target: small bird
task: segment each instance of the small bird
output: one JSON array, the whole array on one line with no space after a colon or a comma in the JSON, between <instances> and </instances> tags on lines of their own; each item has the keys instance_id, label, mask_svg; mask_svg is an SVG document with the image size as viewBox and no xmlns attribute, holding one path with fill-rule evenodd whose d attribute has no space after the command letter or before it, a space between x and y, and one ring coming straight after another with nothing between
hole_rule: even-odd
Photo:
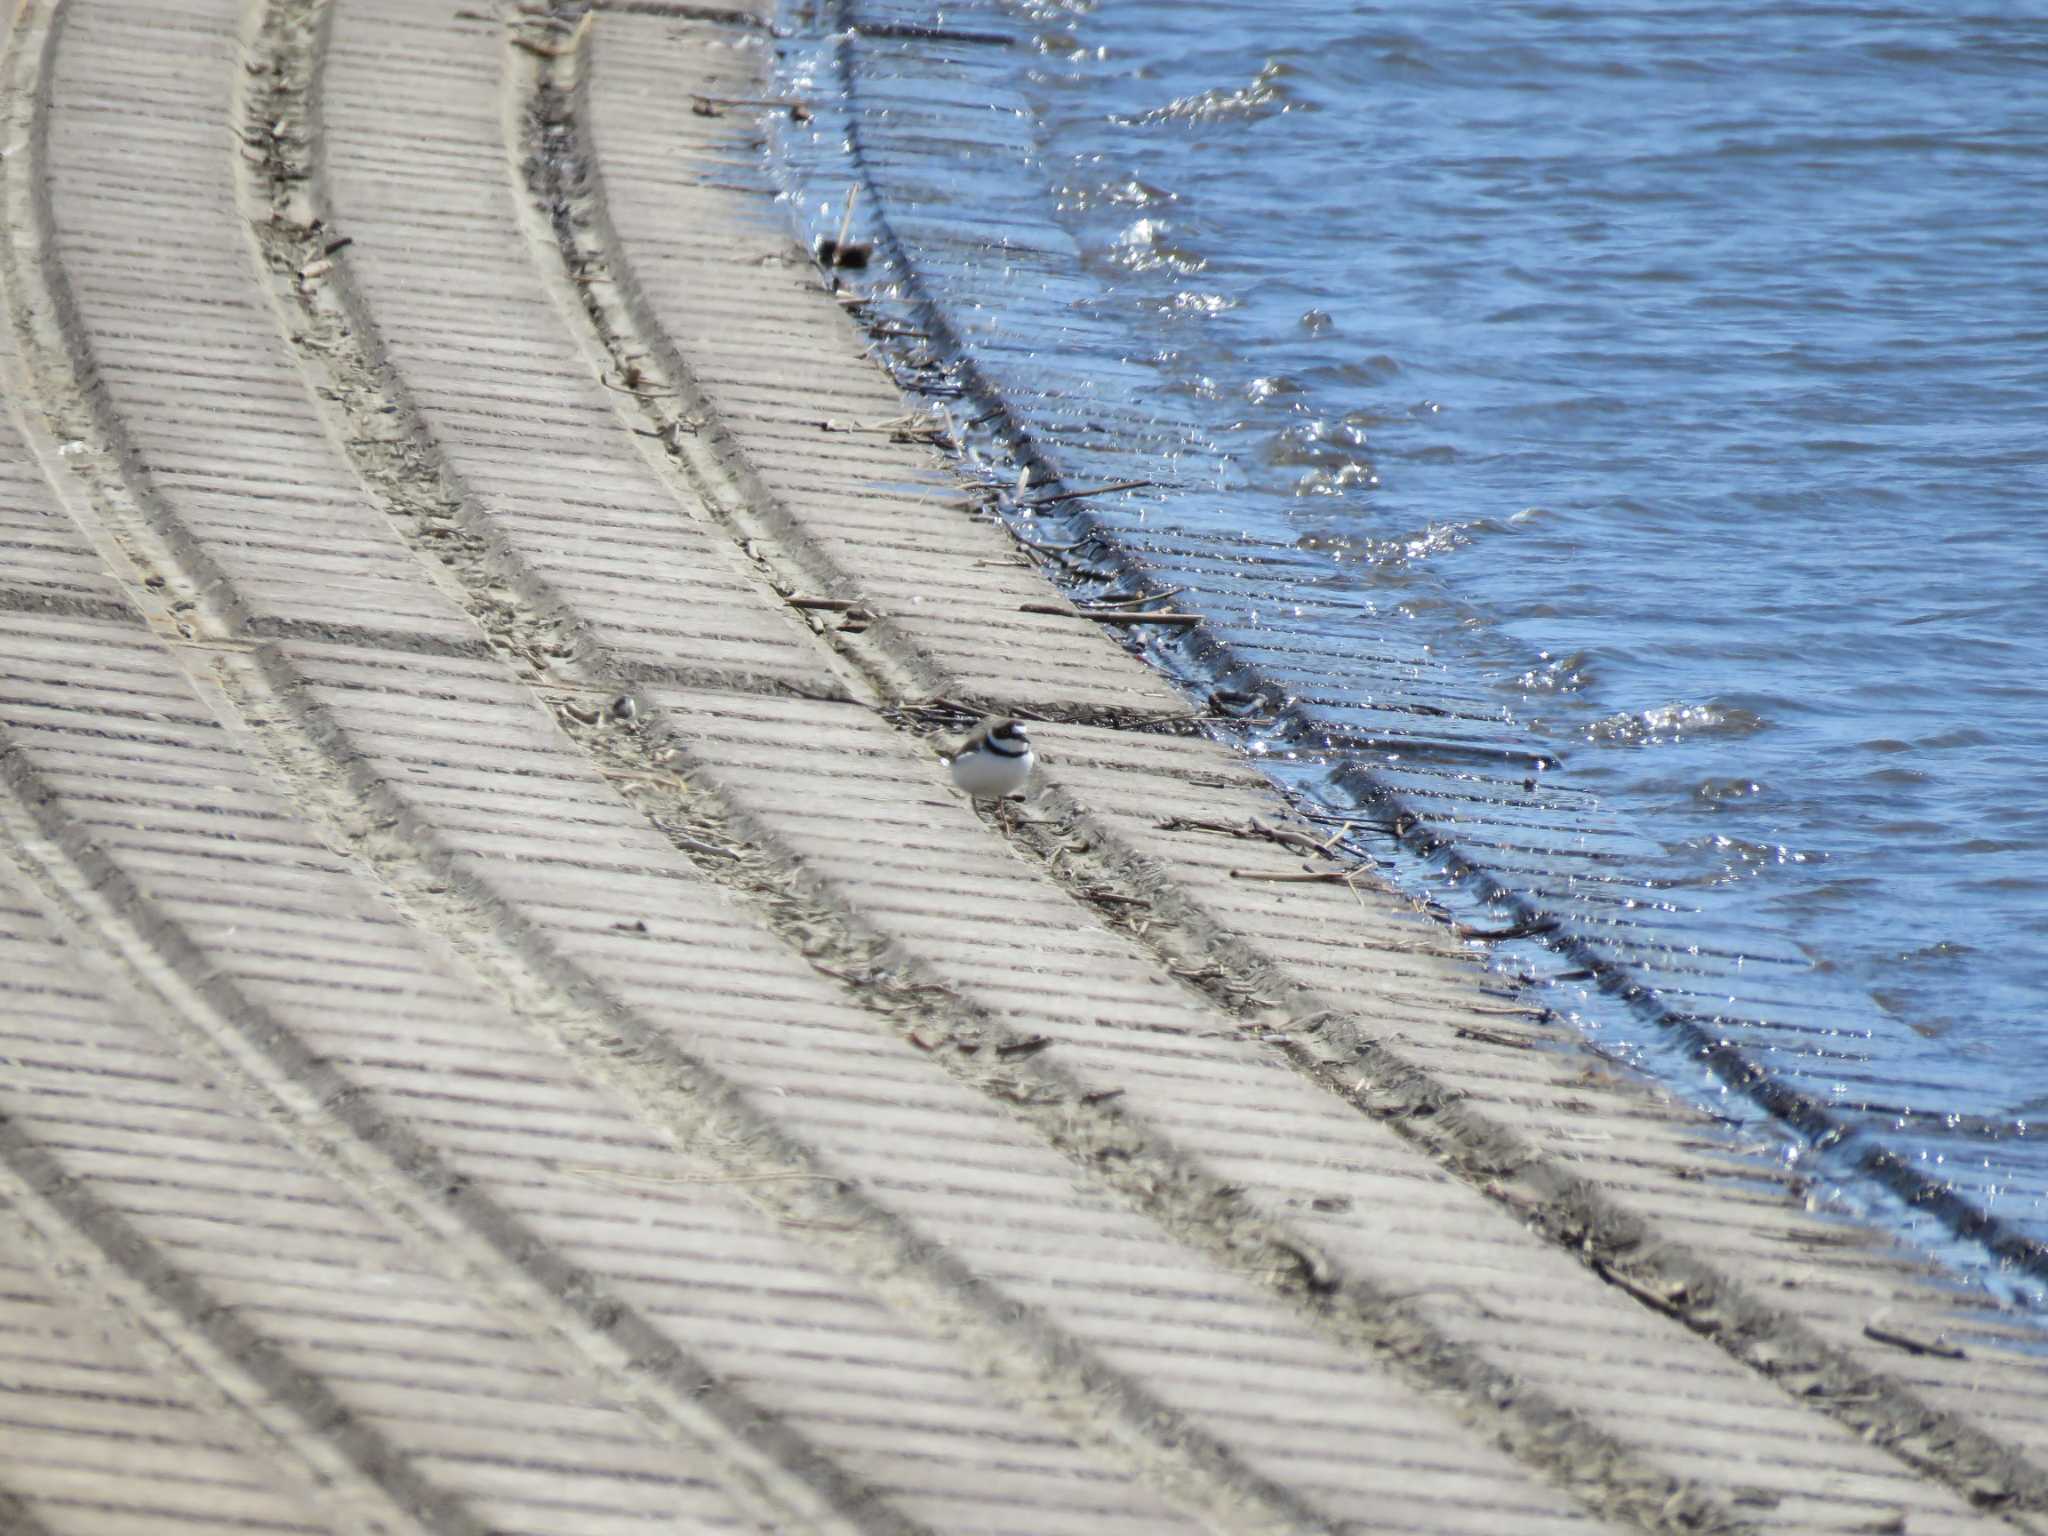
<instances>
[{"instance_id":1,"label":"small bird","mask_svg":"<svg viewBox=\"0 0 2048 1536\"><path fill-rule=\"evenodd\" d=\"M949 758L954 783L974 798L1000 800L1024 788L1034 768L1034 753L1022 722L1008 717L985 720Z\"/></svg>"}]
</instances>

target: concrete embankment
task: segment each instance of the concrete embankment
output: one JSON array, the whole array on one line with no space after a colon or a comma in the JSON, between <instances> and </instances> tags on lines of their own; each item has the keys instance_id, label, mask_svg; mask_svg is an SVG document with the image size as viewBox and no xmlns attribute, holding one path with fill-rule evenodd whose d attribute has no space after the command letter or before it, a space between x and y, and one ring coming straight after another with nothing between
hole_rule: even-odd
<instances>
[{"instance_id":1,"label":"concrete embankment","mask_svg":"<svg viewBox=\"0 0 2048 1536\"><path fill-rule=\"evenodd\" d=\"M1088 1531L1964 1530L2048 1522L2043 1383L2013 1320L1953 1298L1879 1236L1809 1211L1807 1188L1597 1056L1474 963L1461 937L1326 857L1241 761L1180 725L1190 705L1061 601L1007 531L983 517L781 220L759 153L771 37L758 10L650 2L541 14L400 0L23 0L6 33L0 367L0 1516L4 1531ZM1044 770L1017 814L979 813L950 788L937 745L982 709L1030 716Z\"/></svg>"}]
</instances>

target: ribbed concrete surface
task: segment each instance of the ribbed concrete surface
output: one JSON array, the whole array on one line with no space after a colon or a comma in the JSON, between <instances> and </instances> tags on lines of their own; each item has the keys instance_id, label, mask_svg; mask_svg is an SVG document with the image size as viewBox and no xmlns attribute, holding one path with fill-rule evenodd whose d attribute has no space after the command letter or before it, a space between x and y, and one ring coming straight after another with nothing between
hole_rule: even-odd
<instances>
[{"instance_id":1,"label":"ribbed concrete surface","mask_svg":"<svg viewBox=\"0 0 2048 1536\"><path fill-rule=\"evenodd\" d=\"M910 412L782 225L759 163L756 109L686 103L763 94L770 36L753 11L653 4L543 15L385 0L25 0L6 37L0 452L0 1530L567 1533L660 1530L960 1532L1738 1530L1954 1532L2048 1519L2042 1382L2015 1321L1948 1295L1880 1237L1807 1212L1803 1187L1580 1047L1473 965L1457 937L1369 882L1286 880L1316 864L1254 772L1205 740L1132 729L1188 706L1087 621L1017 610L1058 596L931 448L889 428ZM1014 815L963 802L934 750L948 700L1042 715L1043 784Z\"/></svg>"}]
</instances>

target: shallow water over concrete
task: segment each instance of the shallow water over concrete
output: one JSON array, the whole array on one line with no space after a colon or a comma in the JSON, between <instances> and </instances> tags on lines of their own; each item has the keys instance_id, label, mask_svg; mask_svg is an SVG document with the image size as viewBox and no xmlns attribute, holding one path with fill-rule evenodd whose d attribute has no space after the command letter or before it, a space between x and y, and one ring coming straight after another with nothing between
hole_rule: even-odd
<instances>
[{"instance_id":1,"label":"shallow water over concrete","mask_svg":"<svg viewBox=\"0 0 2048 1536\"><path fill-rule=\"evenodd\" d=\"M1419 33L1307 6L1255 38L1228 7L1127 5L1092 13L950 9L945 20L857 5L831 19L862 30L807 54L805 88L853 89L798 152L855 144L875 195L857 222L907 259L911 305L966 392L961 421L1005 403L1012 449L1067 489L1139 479L1160 483L1039 511L1050 543L1100 528L1115 544L1066 556L1123 592L1140 572L1212 621L1200 634L1149 633L1139 642L1173 670L1261 698L1253 744L1289 785L1401 835L1411 877L1448 867L1513 913L1563 918L1548 964L1556 999L1616 1047L1713 1064L1818 1137L1969 1224L1990 1210L2022 1241L2041 1234L2044 1167L2024 1133L2047 1085L2030 1078L2028 1006L2041 981L2040 835L2023 797L2042 722L2027 660L2041 459L2022 426L2043 392L2025 319L2043 274L2019 230L2045 172L2026 147L2025 30L1839 13L1781 25L1726 17L1435 10ZM826 175L801 194L817 227L836 228L840 187Z\"/></svg>"}]
</instances>

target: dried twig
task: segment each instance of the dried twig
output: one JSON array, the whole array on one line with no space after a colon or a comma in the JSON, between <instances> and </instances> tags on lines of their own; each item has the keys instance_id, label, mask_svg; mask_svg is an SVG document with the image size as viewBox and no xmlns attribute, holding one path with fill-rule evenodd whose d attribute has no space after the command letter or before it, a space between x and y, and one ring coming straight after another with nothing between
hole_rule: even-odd
<instances>
[{"instance_id":1,"label":"dried twig","mask_svg":"<svg viewBox=\"0 0 2048 1536\"><path fill-rule=\"evenodd\" d=\"M1035 499L1028 503L1032 509L1041 508L1091 496L1115 493L1127 490L1155 486L1156 482L1145 479L1134 479L1070 491Z\"/></svg>"},{"instance_id":2,"label":"dried twig","mask_svg":"<svg viewBox=\"0 0 2048 1536\"><path fill-rule=\"evenodd\" d=\"M1603 1259L1593 1258L1590 1265L1602 1279L1658 1312L1674 1318L1683 1318L1682 1291L1675 1296L1663 1294L1623 1274Z\"/></svg>"},{"instance_id":3,"label":"dried twig","mask_svg":"<svg viewBox=\"0 0 2048 1536\"><path fill-rule=\"evenodd\" d=\"M1228 873L1231 878L1250 881L1285 883L1349 883L1362 874L1372 873L1372 866L1364 864L1355 864L1328 870L1293 872L1261 871L1232 868Z\"/></svg>"},{"instance_id":4,"label":"dried twig","mask_svg":"<svg viewBox=\"0 0 2048 1536\"><path fill-rule=\"evenodd\" d=\"M799 121L808 121L810 114L808 104L797 98L741 98L717 96L691 92L692 103L700 103L710 107L761 107L787 110ZM700 115L715 115L710 112Z\"/></svg>"},{"instance_id":5,"label":"dried twig","mask_svg":"<svg viewBox=\"0 0 2048 1536\"><path fill-rule=\"evenodd\" d=\"M602 386L615 392L627 394L642 400L678 397L683 392L675 390L644 389L622 382L616 382L608 375L601 375L599 381Z\"/></svg>"},{"instance_id":6,"label":"dried twig","mask_svg":"<svg viewBox=\"0 0 2048 1536\"><path fill-rule=\"evenodd\" d=\"M1457 937L1464 940L1495 942L1522 939L1554 932L1560 925L1557 919L1549 917L1538 917L1495 930L1481 929L1455 922L1452 926Z\"/></svg>"},{"instance_id":7,"label":"dried twig","mask_svg":"<svg viewBox=\"0 0 2048 1536\"><path fill-rule=\"evenodd\" d=\"M837 612L867 612L865 605L857 600L836 599L802 595L790 595L783 598L787 605L798 609Z\"/></svg>"},{"instance_id":8,"label":"dried twig","mask_svg":"<svg viewBox=\"0 0 2048 1536\"><path fill-rule=\"evenodd\" d=\"M1519 1049L1533 1049L1534 1041L1471 1025L1460 1025L1455 1028L1454 1033L1459 1038Z\"/></svg>"},{"instance_id":9,"label":"dried twig","mask_svg":"<svg viewBox=\"0 0 2048 1536\"><path fill-rule=\"evenodd\" d=\"M1959 1360L1967 1358L1966 1352L1960 1347L1940 1338L1928 1339L1894 1331L1875 1323L1869 1323L1861 1330L1866 1338L1898 1348L1915 1355Z\"/></svg>"},{"instance_id":10,"label":"dried twig","mask_svg":"<svg viewBox=\"0 0 2048 1536\"><path fill-rule=\"evenodd\" d=\"M1047 603L1026 603L1019 606L1021 612L1069 617L1110 624L1153 624L1171 626L1190 626L1203 622L1202 615L1173 612L1147 612L1060 605Z\"/></svg>"},{"instance_id":11,"label":"dried twig","mask_svg":"<svg viewBox=\"0 0 2048 1536\"><path fill-rule=\"evenodd\" d=\"M1154 593L1122 598L1103 598L1095 600L1092 606L1099 608L1113 608L1132 607L1178 595L1186 591L1186 587L1172 587Z\"/></svg>"},{"instance_id":12,"label":"dried twig","mask_svg":"<svg viewBox=\"0 0 2048 1536\"><path fill-rule=\"evenodd\" d=\"M1316 853L1327 853L1326 845L1304 834L1284 828L1272 827L1254 817L1244 823L1236 824L1194 818L1172 817L1157 824L1158 829L1172 831L1185 830L1208 831L1244 840L1265 840L1281 846Z\"/></svg>"},{"instance_id":13,"label":"dried twig","mask_svg":"<svg viewBox=\"0 0 2048 1536\"><path fill-rule=\"evenodd\" d=\"M855 209L861 187L857 180L849 184L841 222L835 244L836 250L845 250L848 246Z\"/></svg>"},{"instance_id":14,"label":"dried twig","mask_svg":"<svg viewBox=\"0 0 2048 1536\"><path fill-rule=\"evenodd\" d=\"M1272 723L1271 717L1250 717L1195 711L1181 711L1165 714L1117 721L1105 722L1108 728L1122 730L1145 730L1156 726L1207 723L1259 725Z\"/></svg>"},{"instance_id":15,"label":"dried twig","mask_svg":"<svg viewBox=\"0 0 2048 1536\"><path fill-rule=\"evenodd\" d=\"M820 420L820 429L830 432L855 433L914 433L922 435L936 435L944 432L943 424L923 413L906 413L896 417L874 422L855 421L844 423L831 418Z\"/></svg>"}]
</instances>

